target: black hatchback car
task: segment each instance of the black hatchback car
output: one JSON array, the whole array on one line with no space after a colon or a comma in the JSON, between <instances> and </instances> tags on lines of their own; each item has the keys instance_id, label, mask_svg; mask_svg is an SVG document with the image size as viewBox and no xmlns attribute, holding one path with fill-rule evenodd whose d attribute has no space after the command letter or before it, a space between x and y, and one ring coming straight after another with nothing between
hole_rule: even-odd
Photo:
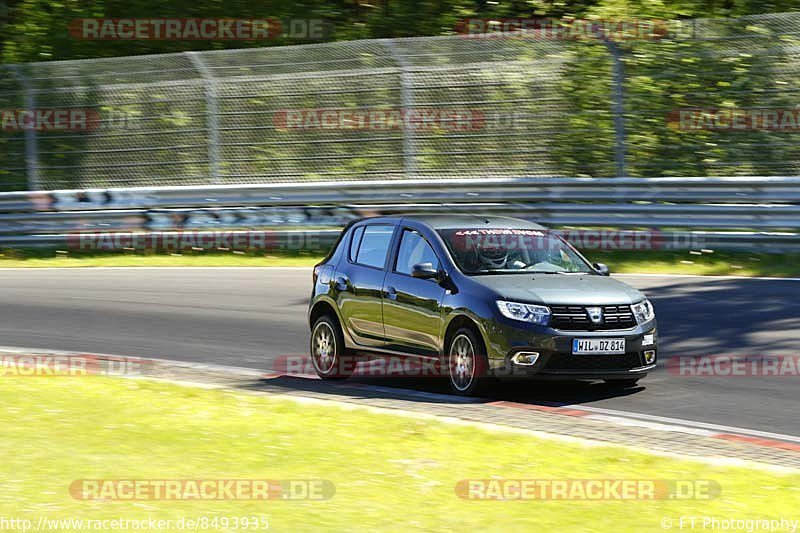
<instances>
[{"instance_id":1,"label":"black hatchback car","mask_svg":"<svg viewBox=\"0 0 800 533\"><path fill-rule=\"evenodd\" d=\"M621 386L632 386L656 366L656 323L652 305L640 291L610 277L604 264L591 264L563 238L537 224L513 218L466 215L435 215L367 218L349 224L330 253L315 269L309 312L312 364L321 378L341 378L350 375L354 367L350 361L373 357L409 357L436 362L457 394L474 394L493 377L522 377L542 379L603 380Z\"/></svg>"}]
</instances>

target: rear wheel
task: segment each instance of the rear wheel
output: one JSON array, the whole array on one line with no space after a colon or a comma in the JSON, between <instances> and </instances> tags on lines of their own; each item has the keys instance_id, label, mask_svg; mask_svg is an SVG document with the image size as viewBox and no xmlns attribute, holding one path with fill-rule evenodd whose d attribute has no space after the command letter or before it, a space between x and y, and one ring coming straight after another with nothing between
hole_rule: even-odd
<instances>
[{"instance_id":1,"label":"rear wheel","mask_svg":"<svg viewBox=\"0 0 800 533\"><path fill-rule=\"evenodd\" d=\"M486 375L488 367L488 361L482 342L474 330L467 328L461 328L453 336L447 351L446 362L448 370L450 388L456 394L468 396L477 394L483 391L489 383Z\"/></svg>"},{"instance_id":2,"label":"rear wheel","mask_svg":"<svg viewBox=\"0 0 800 533\"><path fill-rule=\"evenodd\" d=\"M325 314L316 321L312 330L310 348L312 363L318 376L323 379L343 379L349 377L353 371L353 361L348 361L344 356L345 352L343 336L337 321Z\"/></svg>"}]
</instances>

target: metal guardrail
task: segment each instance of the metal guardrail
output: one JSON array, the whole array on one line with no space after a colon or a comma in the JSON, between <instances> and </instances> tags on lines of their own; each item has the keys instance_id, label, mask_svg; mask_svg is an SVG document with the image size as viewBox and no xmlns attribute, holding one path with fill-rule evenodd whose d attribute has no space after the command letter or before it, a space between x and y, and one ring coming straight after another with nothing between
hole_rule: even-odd
<instances>
[{"instance_id":1,"label":"metal guardrail","mask_svg":"<svg viewBox=\"0 0 800 533\"><path fill-rule=\"evenodd\" d=\"M672 236L673 247L692 248L702 242L707 247L776 251L800 250L800 177L732 178L606 178L524 178L512 179L389 181L102 189L0 193L0 246L62 246L76 233L248 230L275 229L277 247L291 230L328 229L320 244L329 243L330 229L340 227L355 218L379 214L463 212L501 214L529 219L556 228L623 228L653 231Z\"/></svg>"},{"instance_id":2,"label":"metal guardrail","mask_svg":"<svg viewBox=\"0 0 800 533\"><path fill-rule=\"evenodd\" d=\"M753 203L760 202L789 203L800 200L800 177L667 177L663 178L519 178L416 180L330 181L279 184L208 186L189 186L10 192L0 193L0 211L19 210L46 210L51 206L63 211L101 209L109 207L148 208L183 206L283 206L287 205L364 203L381 204L423 202L452 202L465 200L487 202L593 201L624 202L647 201L701 203Z\"/></svg>"}]
</instances>

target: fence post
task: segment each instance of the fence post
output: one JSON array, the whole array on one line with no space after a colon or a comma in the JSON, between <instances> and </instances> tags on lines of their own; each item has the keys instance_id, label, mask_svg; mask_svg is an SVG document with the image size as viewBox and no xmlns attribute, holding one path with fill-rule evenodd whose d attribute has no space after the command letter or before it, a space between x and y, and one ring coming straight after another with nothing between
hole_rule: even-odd
<instances>
[{"instance_id":1,"label":"fence post","mask_svg":"<svg viewBox=\"0 0 800 533\"><path fill-rule=\"evenodd\" d=\"M405 58L402 54L398 52L395 46L395 41L392 39L387 41L387 45L392 56L398 64L400 69L401 92L401 103L403 115L403 125L402 129L403 141L403 164L405 179L414 179L416 176L416 158L414 136L413 121L406 120L408 113L413 112L414 98L412 86L412 77L407 65Z\"/></svg>"},{"instance_id":2,"label":"fence post","mask_svg":"<svg viewBox=\"0 0 800 533\"><path fill-rule=\"evenodd\" d=\"M35 129L31 128L26 128L24 132L25 142L25 156L26 176L29 190L34 191L40 190L41 186L39 172L38 149L38 141ZM24 94L24 108L30 111L34 110L36 105L34 93L30 81L21 69L19 65L9 65L11 71L19 81Z\"/></svg>"},{"instance_id":3,"label":"fence post","mask_svg":"<svg viewBox=\"0 0 800 533\"><path fill-rule=\"evenodd\" d=\"M207 139L210 176L213 184L220 184L219 165L220 160L219 151L219 138L217 96L216 79L197 52L184 52L189 58L202 77L204 84L206 107L206 114L208 135Z\"/></svg>"},{"instance_id":4,"label":"fence post","mask_svg":"<svg viewBox=\"0 0 800 533\"><path fill-rule=\"evenodd\" d=\"M623 52L618 44L604 36L603 41L611 56L612 60L612 115L614 127L614 154L616 173L616 177L626 177L627 173L626 168L626 138L624 108L624 102L625 94L624 89L625 77L623 57Z\"/></svg>"}]
</instances>

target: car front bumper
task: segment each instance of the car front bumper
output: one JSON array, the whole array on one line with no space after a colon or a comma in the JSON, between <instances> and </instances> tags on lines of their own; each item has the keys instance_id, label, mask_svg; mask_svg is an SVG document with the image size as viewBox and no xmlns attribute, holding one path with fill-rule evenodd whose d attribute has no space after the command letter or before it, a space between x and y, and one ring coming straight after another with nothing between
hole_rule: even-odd
<instances>
[{"instance_id":1,"label":"car front bumper","mask_svg":"<svg viewBox=\"0 0 800 533\"><path fill-rule=\"evenodd\" d=\"M639 379L655 368L658 355L656 322L653 320L627 330L575 331L563 331L541 326L495 322L487 333L489 368L490 372L497 377L567 380L622 380ZM617 355L607 354L572 355L572 341L585 338L626 339L626 353ZM513 357L520 352L539 354L534 364L517 364ZM645 335L653 334L653 342L643 345Z\"/></svg>"}]
</instances>

